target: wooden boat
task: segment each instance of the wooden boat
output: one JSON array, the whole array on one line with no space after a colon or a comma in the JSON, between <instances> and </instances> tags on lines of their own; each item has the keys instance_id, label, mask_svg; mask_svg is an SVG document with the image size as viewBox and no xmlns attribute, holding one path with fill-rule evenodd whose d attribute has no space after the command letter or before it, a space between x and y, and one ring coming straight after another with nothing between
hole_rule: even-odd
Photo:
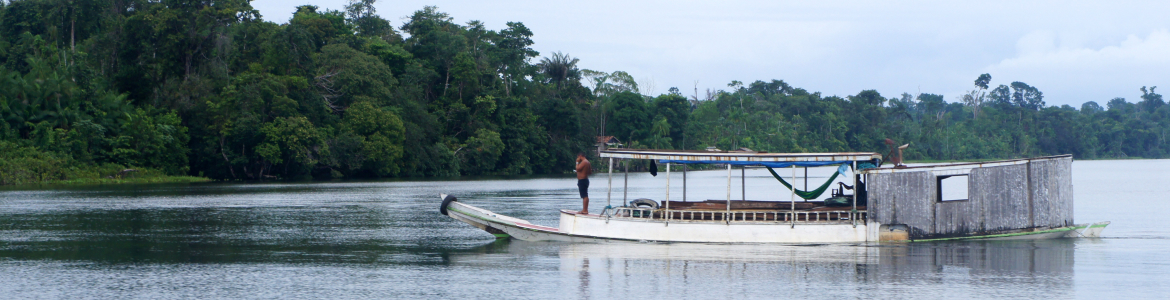
<instances>
[{"instance_id":1,"label":"wooden boat","mask_svg":"<svg viewBox=\"0 0 1170 300\"><path fill-rule=\"evenodd\" d=\"M600 214L584 214L562 209L557 228L538 225L460 202L455 196L443 194L439 212L500 237L529 241L603 242L610 241L696 242L701 243L841 243L986 239L1039 239L1071 237L1098 237L1109 222L1074 225L1070 155L976 163L949 164L917 167L880 168L881 154L864 152L830 153L765 153L749 151L696 151L612 149L600 151L600 156L609 162L609 188L607 198L612 198L614 164L636 160L651 160L666 166L667 192L663 201L644 199L629 201L623 196L621 207L607 206ZM825 184L813 191L800 191L790 187L789 201L748 201L731 199L732 180L734 167L766 167L783 185L791 187L779 174L787 167L795 180L797 168L831 167L839 169ZM728 173L728 199L693 202L671 201L669 192L671 164L701 164L726 166ZM816 199L838 175L850 176L853 184L834 190L832 199L847 206L831 206L828 201L798 202L796 198ZM966 199L943 199L944 179L951 181L966 179ZM848 188L858 191L847 195Z\"/></svg>"}]
</instances>

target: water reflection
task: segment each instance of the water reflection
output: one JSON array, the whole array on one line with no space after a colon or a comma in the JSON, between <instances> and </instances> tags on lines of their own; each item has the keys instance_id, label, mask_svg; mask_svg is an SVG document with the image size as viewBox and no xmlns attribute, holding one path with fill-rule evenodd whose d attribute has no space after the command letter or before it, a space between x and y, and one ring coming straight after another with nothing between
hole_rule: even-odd
<instances>
[{"instance_id":1,"label":"water reflection","mask_svg":"<svg viewBox=\"0 0 1170 300\"><path fill-rule=\"evenodd\" d=\"M507 253L538 248L553 248L559 264L559 285L564 293L576 295L580 298L621 298L640 295L675 296L686 298L725 297L729 295L748 297L823 297L827 296L870 297L994 297L996 293L1027 298L1053 297L1070 299L1074 294L1074 258L1076 239L1038 241L948 242L915 244L783 246L773 245L671 244L635 243L580 244L536 243L517 241L498 241L461 253L450 254L452 261L481 261L493 253Z\"/></svg>"},{"instance_id":2,"label":"water reflection","mask_svg":"<svg viewBox=\"0 0 1170 300\"><path fill-rule=\"evenodd\" d=\"M618 243L604 244L532 243L502 240L437 213L438 192L447 192L475 205L544 225L557 226L557 209L579 209L574 178L404 182L342 182L299 184L221 184L112 186L34 190L0 190L0 296L23 298L208 298L272 298L285 296L311 298L699 298L899 298L1158 298L1170 292L1170 269L1157 267L1170 265L1170 230L1159 211L1170 210L1159 182L1164 182L1166 161L1074 162L1078 221L1115 221L1105 233L1111 239L909 244L800 246ZM691 172L689 196L696 199L725 197L725 172ZM665 178L631 173L629 197L661 198ZM748 190L747 198L767 198L768 189ZM766 172L757 178L749 172L749 188L754 180L773 180ZM598 198L591 210L600 210L605 204L603 191ZM614 189L615 201L626 191ZM1131 173L1148 174L1135 180Z\"/></svg>"}]
</instances>

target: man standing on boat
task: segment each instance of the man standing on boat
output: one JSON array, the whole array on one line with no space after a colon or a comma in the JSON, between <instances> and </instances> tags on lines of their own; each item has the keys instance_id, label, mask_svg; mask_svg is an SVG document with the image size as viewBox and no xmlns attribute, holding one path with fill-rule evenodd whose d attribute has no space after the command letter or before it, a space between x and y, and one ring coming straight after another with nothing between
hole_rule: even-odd
<instances>
[{"instance_id":1,"label":"man standing on boat","mask_svg":"<svg viewBox=\"0 0 1170 300\"><path fill-rule=\"evenodd\" d=\"M592 166L585 156L585 154L579 152L576 161L576 167L575 171L577 175L579 192L583 202L583 209L579 212L582 214L588 214L588 208L589 200L588 193L589 181L588 176L592 174Z\"/></svg>"}]
</instances>

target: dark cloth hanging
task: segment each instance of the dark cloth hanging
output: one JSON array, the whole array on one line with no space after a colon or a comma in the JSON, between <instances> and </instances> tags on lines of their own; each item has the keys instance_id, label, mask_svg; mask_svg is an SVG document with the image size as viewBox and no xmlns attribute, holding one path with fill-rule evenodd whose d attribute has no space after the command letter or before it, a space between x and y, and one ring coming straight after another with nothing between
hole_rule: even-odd
<instances>
[{"instance_id":1,"label":"dark cloth hanging","mask_svg":"<svg viewBox=\"0 0 1170 300\"><path fill-rule=\"evenodd\" d=\"M658 173L658 169L656 164L654 160L651 160L650 163L649 171L651 175L656 177L656 176Z\"/></svg>"}]
</instances>

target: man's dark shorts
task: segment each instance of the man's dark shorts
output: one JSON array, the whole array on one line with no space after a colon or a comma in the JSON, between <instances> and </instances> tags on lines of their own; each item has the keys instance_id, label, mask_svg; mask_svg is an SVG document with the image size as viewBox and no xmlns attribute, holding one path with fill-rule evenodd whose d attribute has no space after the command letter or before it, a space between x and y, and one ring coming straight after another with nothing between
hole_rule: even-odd
<instances>
[{"instance_id":1,"label":"man's dark shorts","mask_svg":"<svg viewBox=\"0 0 1170 300\"><path fill-rule=\"evenodd\" d=\"M589 182L588 178L584 178L586 179L579 179L578 182L579 191L581 198L587 198L588 196L588 192Z\"/></svg>"}]
</instances>

